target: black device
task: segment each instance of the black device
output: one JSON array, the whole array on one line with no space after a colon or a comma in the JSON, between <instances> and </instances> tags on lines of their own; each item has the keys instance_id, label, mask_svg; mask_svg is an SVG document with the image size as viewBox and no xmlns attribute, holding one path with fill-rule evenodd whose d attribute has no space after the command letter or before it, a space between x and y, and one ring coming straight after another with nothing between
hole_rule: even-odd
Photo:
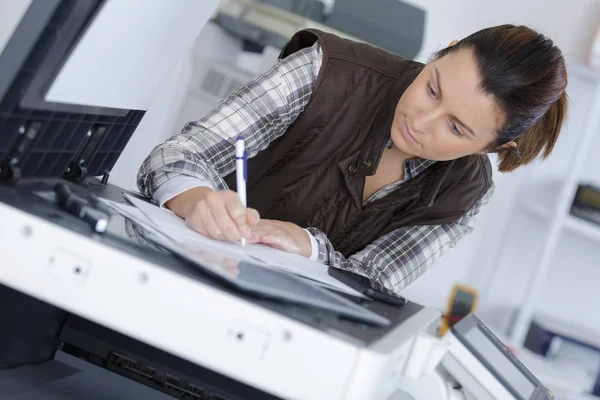
<instances>
[{"instance_id":1,"label":"black device","mask_svg":"<svg viewBox=\"0 0 600 400\"><path fill-rule=\"evenodd\" d=\"M600 225L600 188L590 184L580 184L577 189L576 193L573 200L570 212L573 215L593 223Z\"/></svg>"},{"instance_id":2,"label":"black device","mask_svg":"<svg viewBox=\"0 0 600 400\"><path fill-rule=\"evenodd\" d=\"M517 400L551 400L555 397L482 322L473 314L469 314L450 329L453 334L495 377Z\"/></svg>"},{"instance_id":3,"label":"black device","mask_svg":"<svg viewBox=\"0 0 600 400\"><path fill-rule=\"evenodd\" d=\"M382 285L372 281L365 277L354 273L336 268L329 267L328 274L352 288L370 298L374 300L397 306L402 306L406 304L406 299L396 294Z\"/></svg>"},{"instance_id":4,"label":"black device","mask_svg":"<svg viewBox=\"0 0 600 400\"><path fill-rule=\"evenodd\" d=\"M55 194L56 204L63 209L86 222L96 233L104 233L107 228L110 216L106 213L92 206L89 201L75 194L71 191L66 183L59 182L55 185L54 190Z\"/></svg>"}]
</instances>

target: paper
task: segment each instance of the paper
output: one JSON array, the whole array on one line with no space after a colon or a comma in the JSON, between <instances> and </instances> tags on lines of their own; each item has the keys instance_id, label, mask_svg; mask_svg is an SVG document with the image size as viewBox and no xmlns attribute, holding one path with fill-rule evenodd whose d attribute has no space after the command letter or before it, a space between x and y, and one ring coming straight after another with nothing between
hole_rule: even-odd
<instances>
[{"instance_id":1,"label":"paper","mask_svg":"<svg viewBox=\"0 0 600 400\"><path fill-rule=\"evenodd\" d=\"M284 252L261 244L249 244L243 247L238 243L233 243L213 240L198 233L187 226L185 221L170 211L153 205L126 194L126 199L140 211L152 224L152 232L157 231L174 241L183 245L222 251L234 255L251 262L261 264L317 282L322 285L357 297L366 298L363 294L332 277L328 273L328 266L310 260L301 256Z\"/></svg>"},{"instance_id":2,"label":"paper","mask_svg":"<svg viewBox=\"0 0 600 400\"><path fill-rule=\"evenodd\" d=\"M101 198L97 199L115 212L135 222L142 222L146 224L155 224L151 220L144 215L140 210L133 206Z\"/></svg>"}]
</instances>

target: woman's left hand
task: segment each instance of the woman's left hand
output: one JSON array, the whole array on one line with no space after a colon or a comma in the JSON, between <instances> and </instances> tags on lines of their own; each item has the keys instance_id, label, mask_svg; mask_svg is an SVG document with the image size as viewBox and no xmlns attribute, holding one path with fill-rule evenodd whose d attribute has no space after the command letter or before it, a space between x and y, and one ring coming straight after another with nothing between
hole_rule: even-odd
<instances>
[{"instance_id":1,"label":"woman's left hand","mask_svg":"<svg viewBox=\"0 0 600 400\"><path fill-rule=\"evenodd\" d=\"M311 253L311 242L308 233L299 226L292 223L274 220L261 219L256 225L252 227L252 238L247 241L250 243L261 243L286 252L300 255L310 259Z\"/></svg>"}]
</instances>

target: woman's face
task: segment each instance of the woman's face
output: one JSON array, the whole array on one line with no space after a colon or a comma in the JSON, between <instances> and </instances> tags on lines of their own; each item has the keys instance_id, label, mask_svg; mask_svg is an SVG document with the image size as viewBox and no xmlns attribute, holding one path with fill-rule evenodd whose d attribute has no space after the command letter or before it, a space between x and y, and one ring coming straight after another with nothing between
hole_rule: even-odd
<instances>
[{"instance_id":1,"label":"woman's face","mask_svg":"<svg viewBox=\"0 0 600 400\"><path fill-rule=\"evenodd\" d=\"M471 50L461 49L427 64L412 84L405 91L397 105L391 131L391 138L395 146L408 156L440 161L450 160L485 151L495 142L496 133L502 125L502 113L492 97L484 93L479 85L480 79L475 59Z\"/></svg>"}]
</instances>

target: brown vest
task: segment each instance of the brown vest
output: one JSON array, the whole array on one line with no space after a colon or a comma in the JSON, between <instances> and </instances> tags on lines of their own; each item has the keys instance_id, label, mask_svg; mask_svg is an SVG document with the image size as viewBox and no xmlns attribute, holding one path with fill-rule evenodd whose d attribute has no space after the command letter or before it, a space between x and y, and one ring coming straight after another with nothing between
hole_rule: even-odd
<instances>
[{"instance_id":1,"label":"brown vest","mask_svg":"<svg viewBox=\"0 0 600 400\"><path fill-rule=\"evenodd\" d=\"M314 30L297 32L282 51L281 58L312 45L318 40L323 50L323 63L311 98L305 110L283 136L272 142L269 148L248 161L248 175L247 196L249 206L258 210L262 218L288 221L304 227L315 227L327 234L335 249L347 257L386 233L403 226L439 224L452 222L464 215L487 191L492 183L491 165L487 156L474 155L446 162L437 162L389 195L363 206L362 202L365 177L374 174L389 136L395 109L400 97L422 69L423 65L366 44L345 40L334 35ZM233 191L235 187L235 172L226 177L226 182Z\"/></svg>"}]
</instances>

